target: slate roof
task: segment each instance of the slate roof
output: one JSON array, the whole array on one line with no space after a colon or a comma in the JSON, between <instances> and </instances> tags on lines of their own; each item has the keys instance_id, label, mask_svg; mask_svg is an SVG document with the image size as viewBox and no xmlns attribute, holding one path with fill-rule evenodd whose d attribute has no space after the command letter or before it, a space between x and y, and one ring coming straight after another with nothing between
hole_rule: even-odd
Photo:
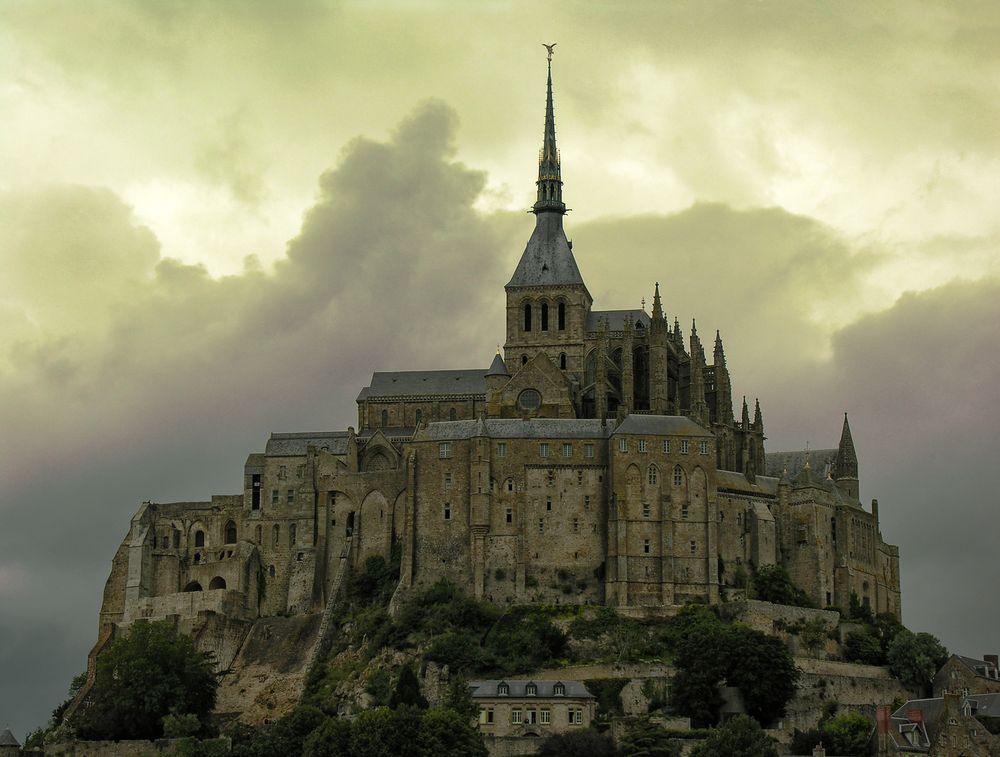
<instances>
[{"instance_id":1,"label":"slate roof","mask_svg":"<svg viewBox=\"0 0 1000 757\"><path fill-rule=\"evenodd\" d=\"M626 318L632 322L634 328L637 323L641 323L643 328L649 328L650 322L650 316L640 309L631 310L591 311L588 315L585 330L589 332L595 332L599 330L599 322L602 318L607 319L609 331L622 330Z\"/></svg>"},{"instance_id":2,"label":"slate roof","mask_svg":"<svg viewBox=\"0 0 1000 757\"><path fill-rule=\"evenodd\" d=\"M500 353L498 351L490 367L484 376L511 376Z\"/></svg>"},{"instance_id":3,"label":"slate roof","mask_svg":"<svg viewBox=\"0 0 1000 757\"><path fill-rule=\"evenodd\" d=\"M0 735L0 746L9 746L20 747L20 744L13 735L10 729L5 729Z\"/></svg>"},{"instance_id":4,"label":"slate roof","mask_svg":"<svg viewBox=\"0 0 1000 757\"><path fill-rule=\"evenodd\" d=\"M960 655L953 655L979 677L989 678L991 680L997 680L996 675L992 676L987 674L985 670L996 670L996 666L991 662L980 659L972 658Z\"/></svg>"},{"instance_id":5,"label":"slate roof","mask_svg":"<svg viewBox=\"0 0 1000 757\"><path fill-rule=\"evenodd\" d=\"M832 466L837 455L838 449L820 449L816 450L799 450L765 453L765 469L766 475L779 478L786 466L790 477L794 477L803 467L808 456L814 476L822 479L826 478L828 466Z\"/></svg>"},{"instance_id":6,"label":"slate roof","mask_svg":"<svg viewBox=\"0 0 1000 757\"><path fill-rule=\"evenodd\" d=\"M462 370L409 371L393 372L374 372L369 386L363 389L358 397L359 402L365 398L425 395L484 395L486 390L485 377L487 369Z\"/></svg>"},{"instance_id":7,"label":"slate roof","mask_svg":"<svg viewBox=\"0 0 1000 757\"><path fill-rule=\"evenodd\" d=\"M585 285L564 231L561 213L543 212L536 215L536 225L512 277L506 286L511 287L557 285Z\"/></svg>"},{"instance_id":8,"label":"slate roof","mask_svg":"<svg viewBox=\"0 0 1000 757\"><path fill-rule=\"evenodd\" d=\"M605 438L610 435L613 423L608 423L603 426L601 419L562 419L535 418L527 420L519 419L498 419L447 421L430 423L415 435L414 441L454 440L471 438L483 433L484 426L486 435L492 438Z\"/></svg>"},{"instance_id":9,"label":"slate roof","mask_svg":"<svg viewBox=\"0 0 1000 757\"><path fill-rule=\"evenodd\" d=\"M583 683L578 681L524 680L491 679L469 682L473 698L494 698L498 696L497 690L500 683L506 683L509 688L509 694L503 696L513 698L554 698L558 699L567 698L584 698L591 699L595 698L587 689ZM525 691L528 683L534 683L537 688L537 695L527 695ZM562 683L565 688L565 695L555 695L553 691L556 683Z\"/></svg>"},{"instance_id":10,"label":"slate roof","mask_svg":"<svg viewBox=\"0 0 1000 757\"><path fill-rule=\"evenodd\" d=\"M760 494L777 495L778 479L770 476L757 476L754 483L749 482L743 473L732 471L720 470L716 473L717 489L733 490L750 494Z\"/></svg>"},{"instance_id":11,"label":"slate roof","mask_svg":"<svg viewBox=\"0 0 1000 757\"><path fill-rule=\"evenodd\" d=\"M615 430L615 433L630 434L669 435L682 435L708 437L714 437L711 432L686 416L670 416L639 414L629 414Z\"/></svg>"},{"instance_id":12,"label":"slate roof","mask_svg":"<svg viewBox=\"0 0 1000 757\"><path fill-rule=\"evenodd\" d=\"M306 448L310 445L320 448L327 448L331 454L346 454L348 433L344 431L332 432L272 433L267 443L265 454L269 456L301 456L306 454Z\"/></svg>"}]
</instances>

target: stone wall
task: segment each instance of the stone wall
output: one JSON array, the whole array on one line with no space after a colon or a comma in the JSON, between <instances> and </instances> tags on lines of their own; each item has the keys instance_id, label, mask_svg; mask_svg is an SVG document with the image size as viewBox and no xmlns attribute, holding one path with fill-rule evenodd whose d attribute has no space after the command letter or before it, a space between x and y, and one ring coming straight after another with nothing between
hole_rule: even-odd
<instances>
[{"instance_id":1,"label":"stone wall","mask_svg":"<svg viewBox=\"0 0 1000 757\"><path fill-rule=\"evenodd\" d=\"M178 751L180 739L161 739L154 741L142 740L108 741L76 741L45 746L44 757L149 757L149 755L174 755L182 753ZM225 744L227 751L230 744L229 739L217 739L202 743L208 744L218 742Z\"/></svg>"}]
</instances>

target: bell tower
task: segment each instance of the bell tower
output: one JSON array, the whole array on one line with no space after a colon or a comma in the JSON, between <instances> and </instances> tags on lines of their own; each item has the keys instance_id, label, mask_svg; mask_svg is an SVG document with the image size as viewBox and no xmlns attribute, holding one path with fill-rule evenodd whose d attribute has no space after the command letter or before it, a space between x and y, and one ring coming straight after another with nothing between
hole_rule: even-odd
<instances>
[{"instance_id":1,"label":"bell tower","mask_svg":"<svg viewBox=\"0 0 1000 757\"><path fill-rule=\"evenodd\" d=\"M543 141L539 155L536 200L530 212L535 215L535 227L511 279L506 286L506 336L504 355L506 366L513 373L539 353L543 353L575 383L581 381L584 365L584 340L587 317L593 300L584 283L563 227L563 218L567 211L562 198L561 159L556 143L552 79L553 44L548 46L548 76Z\"/></svg>"}]
</instances>

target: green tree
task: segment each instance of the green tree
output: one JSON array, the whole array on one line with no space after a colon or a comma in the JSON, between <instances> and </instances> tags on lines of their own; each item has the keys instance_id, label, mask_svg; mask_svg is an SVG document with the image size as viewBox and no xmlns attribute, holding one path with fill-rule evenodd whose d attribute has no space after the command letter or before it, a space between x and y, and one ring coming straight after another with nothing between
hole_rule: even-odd
<instances>
[{"instance_id":1,"label":"green tree","mask_svg":"<svg viewBox=\"0 0 1000 757\"><path fill-rule=\"evenodd\" d=\"M211 728L210 715L215 703L217 683L210 654L199 651L190 638L177 632L173 625L165 622L148 622L139 620L123 636L111 641L98 658L95 682L89 698L89 706L78 710L72 724L81 738L89 739L156 739L163 735L162 719L169 714L196 715L202 726L201 735L209 735Z\"/></svg>"},{"instance_id":2,"label":"green tree","mask_svg":"<svg viewBox=\"0 0 1000 757\"><path fill-rule=\"evenodd\" d=\"M885 665L885 657L880 639L866 628L864 630L852 632L847 635L844 646L844 656L849 662L853 662L870 665Z\"/></svg>"},{"instance_id":3,"label":"green tree","mask_svg":"<svg viewBox=\"0 0 1000 757\"><path fill-rule=\"evenodd\" d=\"M472 691L466 679L461 676L453 676L449 682L444 699L444 707L454 711L464 718L471 720L477 716L479 709L472 697Z\"/></svg>"},{"instance_id":4,"label":"green tree","mask_svg":"<svg viewBox=\"0 0 1000 757\"><path fill-rule=\"evenodd\" d=\"M594 729L574 731L549 735L542 743L537 754L541 757L616 757L619 753L609 735L600 733Z\"/></svg>"},{"instance_id":5,"label":"green tree","mask_svg":"<svg viewBox=\"0 0 1000 757\"><path fill-rule=\"evenodd\" d=\"M401 706L411 706L420 709L428 708L428 702L421 693L418 679L409 666L404 666L401 670L398 680L389 700L389 707L394 710Z\"/></svg>"},{"instance_id":6,"label":"green tree","mask_svg":"<svg viewBox=\"0 0 1000 757\"><path fill-rule=\"evenodd\" d=\"M320 727L312 731L310 735L305 740L302 753L303 757L352 757L351 746L352 726L350 720L339 718L328 718Z\"/></svg>"},{"instance_id":7,"label":"green tree","mask_svg":"<svg viewBox=\"0 0 1000 757\"><path fill-rule=\"evenodd\" d=\"M421 757L487 757L488 751L479 732L468 719L454 711L446 709L432 709L424 712L420 725L417 754Z\"/></svg>"},{"instance_id":8,"label":"green tree","mask_svg":"<svg viewBox=\"0 0 1000 757\"><path fill-rule=\"evenodd\" d=\"M353 757L395 757L413 752L421 731L421 711L410 707L401 707L394 711L384 708L365 710L353 721L350 747Z\"/></svg>"},{"instance_id":9,"label":"green tree","mask_svg":"<svg viewBox=\"0 0 1000 757\"><path fill-rule=\"evenodd\" d=\"M887 656L892 674L906 685L921 688L925 694L930 690L934 676L950 655L937 638L927 632L915 633L902 628L889 645Z\"/></svg>"},{"instance_id":10,"label":"green tree","mask_svg":"<svg viewBox=\"0 0 1000 757\"><path fill-rule=\"evenodd\" d=\"M658 726L647 721L639 723L624 734L620 741L620 752L625 757L677 757L681 754L680 747L671 741L668 733Z\"/></svg>"},{"instance_id":11,"label":"green tree","mask_svg":"<svg viewBox=\"0 0 1000 757\"><path fill-rule=\"evenodd\" d=\"M770 565L762 567L758 570L752 582L754 597L760 600L778 604L806 607L812 607L813 604L805 593L794 584L786 569L779 565Z\"/></svg>"},{"instance_id":12,"label":"green tree","mask_svg":"<svg viewBox=\"0 0 1000 757\"><path fill-rule=\"evenodd\" d=\"M779 639L751 629L737 626L728 633L726 681L739 688L743 697L748 714L757 719L759 723L766 725L784 714L786 704L794 696L799 673L784 643Z\"/></svg>"},{"instance_id":13,"label":"green tree","mask_svg":"<svg viewBox=\"0 0 1000 757\"><path fill-rule=\"evenodd\" d=\"M743 715L738 715L717 729L700 745L691 752L691 757L777 757L776 742L764 732L754 719Z\"/></svg>"},{"instance_id":14,"label":"green tree","mask_svg":"<svg viewBox=\"0 0 1000 757\"><path fill-rule=\"evenodd\" d=\"M692 635L678 643L675 658L676 672L670 684L670 705L677 713L690 717L694 726L699 727L715 724L718 720L722 700L718 687L725 678L728 660L724 645L726 635L724 629L712 628L699 635Z\"/></svg>"},{"instance_id":15,"label":"green tree","mask_svg":"<svg viewBox=\"0 0 1000 757\"><path fill-rule=\"evenodd\" d=\"M828 720L822 727L823 732L829 737L829 749L831 753L845 757L865 757L868 753L868 744L874 725L873 721L856 712L844 712Z\"/></svg>"}]
</instances>

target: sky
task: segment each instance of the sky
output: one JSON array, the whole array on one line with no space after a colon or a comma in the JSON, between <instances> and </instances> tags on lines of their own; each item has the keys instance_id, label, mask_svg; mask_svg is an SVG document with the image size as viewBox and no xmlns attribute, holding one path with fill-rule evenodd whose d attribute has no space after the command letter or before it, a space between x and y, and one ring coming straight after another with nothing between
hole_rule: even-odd
<instances>
[{"instance_id":1,"label":"sky","mask_svg":"<svg viewBox=\"0 0 1000 757\"><path fill-rule=\"evenodd\" d=\"M900 546L904 622L970 657L1000 651L996 536L1000 442L1000 5L994 2L633 2L628 5L566 2L129 2L118 0L0 0L0 568L0 723L20 737L46 722L96 639L100 600L112 557L141 501L183 501L242 491L242 463L275 431L343 429L357 418L353 398L375 370L487 367L504 336L503 289L532 229L531 205L543 123L546 42L557 42L553 64L556 122L573 251L599 309L638 307L659 281L667 314L704 335L721 330L736 397L760 398L770 450L835 447L846 410L860 456L862 500L879 497L883 537Z\"/></svg>"}]
</instances>

